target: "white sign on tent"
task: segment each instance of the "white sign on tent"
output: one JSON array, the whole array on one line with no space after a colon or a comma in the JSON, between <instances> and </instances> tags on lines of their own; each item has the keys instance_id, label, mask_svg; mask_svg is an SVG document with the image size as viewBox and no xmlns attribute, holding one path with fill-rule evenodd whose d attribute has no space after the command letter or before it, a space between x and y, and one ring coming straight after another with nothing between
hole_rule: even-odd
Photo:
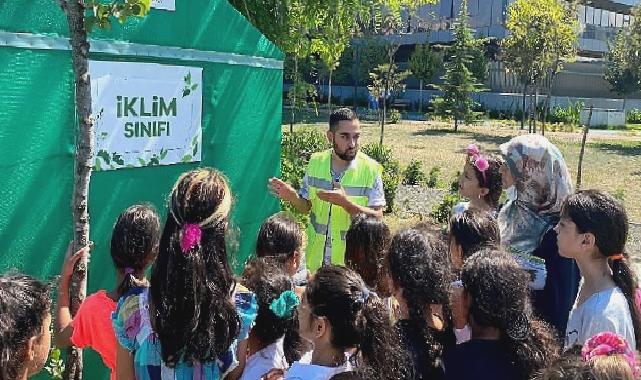
<instances>
[{"instance_id":1,"label":"white sign on tent","mask_svg":"<svg viewBox=\"0 0 641 380\"><path fill-rule=\"evenodd\" d=\"M175 0L152 0L151 3L151 7L153 8L171 11L175 11Z\"/></svg>"},{"instance_id":2,"label":"white sign on tent","mask_svg":"<svg viewBox=\"0 0 641 380\"><path fill-rule=\"evenodd\" d=\"M173 164L183 162L196 162L201 160L202 77L202 68L164 65L151 63L96 61L90 61L92 107L95 118L95 150L94 165L96 171L124 168Z\"/></svg>"}]
</instances>

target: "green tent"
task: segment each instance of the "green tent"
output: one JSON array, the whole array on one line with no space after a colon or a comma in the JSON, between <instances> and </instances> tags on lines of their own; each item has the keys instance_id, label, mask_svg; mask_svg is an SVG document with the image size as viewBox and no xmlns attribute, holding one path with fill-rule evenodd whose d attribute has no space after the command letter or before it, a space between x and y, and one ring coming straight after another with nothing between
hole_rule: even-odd
<instances>
[{"instance_id":1,"label":"green tent","mask_svg":"<svg viewBox=\"0 0 641 380\"><path fill-rule=\"evenodd\" d=\"M230 180L235 197L231 240L233 267L238 271L252 251L257 230L264 219L278 209L278 201L267 193L266 185L269 177L278 175L280 158L283 54L225 0L176 1L174 10L152 9L146 18L128 20L124 25L114 22L111 30L95 30L91 35L91 60L153 63L202 68L202 162L93 172L90 191L91 238L95 243L89 270L88 293L104 288L111 289L114 285L114 272L109 254L109 241L113 224L118 214L131 204L144 202L154 204L164 218L166 198L173 184L181 173L199 166L211 166L222 170ZM0 0L0 150L4 154L0 166L0 273L14 268L44 279L58 274L67 244L71 237L71 199L73 179L75 126L74 89L66 19L56 1ZM85 379L107 379L108 375L96 355L85 354Z\"/></svg>"}]
</instances>

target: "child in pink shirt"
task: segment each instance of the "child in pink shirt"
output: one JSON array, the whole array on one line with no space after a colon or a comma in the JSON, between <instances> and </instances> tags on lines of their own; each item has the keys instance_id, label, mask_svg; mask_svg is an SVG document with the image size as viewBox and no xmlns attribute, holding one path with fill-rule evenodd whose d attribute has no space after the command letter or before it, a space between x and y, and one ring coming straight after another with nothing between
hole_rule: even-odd
<instances>
[{"instance_id":1,"label":"child in pink shirt","mask_svg":"<svg viewBox=\"0 0 641 380\"><path fill-rule=\"evenodd\" d=\"M88 255L90 249L86 247L73 254L69 248L62 268L58 296L55 331L55 342L58 347L74 346L80 348L90 347L99 353L104 363L111 371L111 380L115 380L116 354L117 344L111 321L111 315L116 309L118 299L133 287L146 286L145 269L156 258L160 234L160 225L158 216L154 209L145 205L133 205L120 214L113 229L110 249L113 262L116 269L116 288L109 292L100 290L85 299L73 319L70 312L69 286L74 267L79 259Z\"/></svg>"}]
</instances>

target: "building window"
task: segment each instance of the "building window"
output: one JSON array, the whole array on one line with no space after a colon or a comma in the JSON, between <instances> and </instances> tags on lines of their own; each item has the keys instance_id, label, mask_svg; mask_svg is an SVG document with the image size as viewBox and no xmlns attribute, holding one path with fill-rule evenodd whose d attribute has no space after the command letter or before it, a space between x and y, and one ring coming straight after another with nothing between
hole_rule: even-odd
<instances>
[{"instance_id":1,"label":"building window","mask_svg":"<svg viewBox=\"0 0 641 380\"><path fill-rule=\"evenodd\" d=\"M594 24L594 15L595 11L593 7L589 6L586 6L586 17L585 15L586 24Z\"/></svg>"}]
</instances>

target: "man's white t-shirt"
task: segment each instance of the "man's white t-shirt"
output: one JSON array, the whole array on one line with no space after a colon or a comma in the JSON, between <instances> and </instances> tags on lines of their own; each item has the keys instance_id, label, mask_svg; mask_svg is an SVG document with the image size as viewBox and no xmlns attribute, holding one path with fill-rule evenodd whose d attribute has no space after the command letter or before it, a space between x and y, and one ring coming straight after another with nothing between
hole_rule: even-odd
<instances>
[{"instance_id":1,"label":"man's white t-shirt","mask_svg":"<svg viewBox=\"0 0 641 380\"><path fill-rule=\"evenodd\" d=\"M617 287L613 287L593 294L582 304L577 306L575 303L570 313L565 336L564 349L568 349L575 345L583 345L588 339L597 334L603 332L612 332L617 334L624 338L628 343L632 350L636 350L636 344L633 324L627 300L621 290Z\"/></svg>"}]
</instances>

